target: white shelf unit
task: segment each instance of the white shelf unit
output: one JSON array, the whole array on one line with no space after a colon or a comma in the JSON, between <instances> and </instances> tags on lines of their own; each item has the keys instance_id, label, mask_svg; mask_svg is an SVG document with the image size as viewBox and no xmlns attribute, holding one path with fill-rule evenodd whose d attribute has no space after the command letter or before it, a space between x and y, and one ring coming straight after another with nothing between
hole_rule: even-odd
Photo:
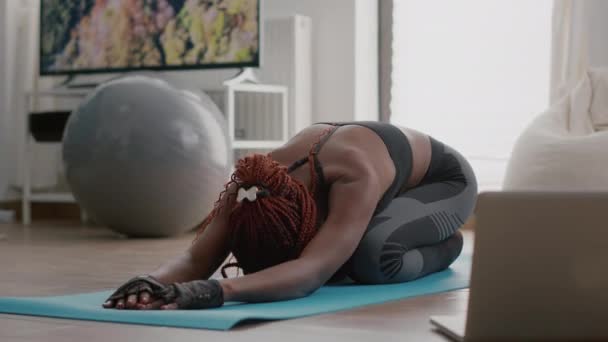
<instances>
[{"instance_id":1,"label":"white shelf unit","mask_svg":"<svg viewBox=\"0 0 608 342\"><path fill-rule=\"evenodd\" d=\"M71 203L75 202L74 196L70 193L39 193L35 194L30 194L29 198L30 202L40 202L61 203Z\"/></svg>"},{"instance_id":2,"label":"white shelf unit","mask_svg":"<svg viewBox=\"0 0 608 342\"><path fill-rule=\"evenodd\" d=\"M44 91L30 91L25 93L25 114L26 119L25 130L23 133L24 144L22 160L23 162L23 173L22 214L22 222L25 226L31 224L31 203L35 202L56 203L71 203L75 202L74 196L70 193L54 192L33 193L31 185L31 154L32 146L35 142L30 132L29 119L29 114L38 110L38 101L42 98L49 97L47 98L80 99L86 97L90 91L78 90L48 90ZM83 212L81 216L84 221L87 217Z\"/></svg>"}]
</instances>

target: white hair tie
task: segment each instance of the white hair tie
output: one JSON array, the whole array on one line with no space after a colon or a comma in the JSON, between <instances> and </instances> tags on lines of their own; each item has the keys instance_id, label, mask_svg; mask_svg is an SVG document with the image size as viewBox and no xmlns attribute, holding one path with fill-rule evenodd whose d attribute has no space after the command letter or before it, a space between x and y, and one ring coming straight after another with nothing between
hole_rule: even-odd
<instances>
[{"instance_id":1,"label":"white hair tie","mask_svg":"<svg viewBox=\"0 0 608 342\"><path fill-rule=\"evenodd\" d=\"M268 195L268 191L264 189L265 190L260 190L257 186L253 186L246 190L243 187L239 188L237 195L237 202L241 202L245 199L246 199L250 202L255 202L253 201L257 200L258 196L263 197L267 196Z\"/></svg>"}]
</instances>

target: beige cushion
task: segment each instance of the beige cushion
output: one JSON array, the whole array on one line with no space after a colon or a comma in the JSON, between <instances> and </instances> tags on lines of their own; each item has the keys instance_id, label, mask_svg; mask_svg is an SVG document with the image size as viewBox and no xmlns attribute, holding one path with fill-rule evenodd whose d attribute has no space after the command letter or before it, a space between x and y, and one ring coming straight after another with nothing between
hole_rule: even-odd
<instances>
[{"instance_id":1,"label":"beige cushion","mask_svg":"<svg viewBox=\"0 0 608 342\"><path fill-rule=\"evenodd\" d=\"M507 169L503 186L504 190L538 190L585 191L608 190L608 70L591 70L587 74L570 93L554 104L545 112L535 118L518 139L514 147Z\"/></svg>"}]
</instances>

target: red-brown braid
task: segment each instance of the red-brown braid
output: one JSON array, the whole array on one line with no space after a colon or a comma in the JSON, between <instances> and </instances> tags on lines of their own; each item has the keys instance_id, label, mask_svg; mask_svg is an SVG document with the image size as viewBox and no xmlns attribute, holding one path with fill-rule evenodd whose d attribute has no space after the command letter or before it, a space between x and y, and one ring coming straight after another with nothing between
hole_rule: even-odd
<instances>
[{"instance_id":1,"label":"red-brown braid","mask_svg":"<svg viewBox=\"0 0 608 342\"><path fill-rule=\"evenodd\" d=\"M214 208L200 226L196 239L218 214L222 208L222 198L231 184L235 183L246 189L252 186L258 186L268 191L270 196L258 197L253 203L245 199L233 207L229 215L228 224L231 230L231 249L238 262L225 265L221 270L225 278L225 268L237 266L243 269L245 273L252 273L298 257L317 232L317 209L314 197L317 188L315 162L316 146L331 129L324 131L310 150L308 159L311 175L311 185L309 189L301 182L289 175L286 167L273 160L270 155L256 154L240 159L237 163L236 168L220 197L216 202Z\"/></svg>"}]
</instances>

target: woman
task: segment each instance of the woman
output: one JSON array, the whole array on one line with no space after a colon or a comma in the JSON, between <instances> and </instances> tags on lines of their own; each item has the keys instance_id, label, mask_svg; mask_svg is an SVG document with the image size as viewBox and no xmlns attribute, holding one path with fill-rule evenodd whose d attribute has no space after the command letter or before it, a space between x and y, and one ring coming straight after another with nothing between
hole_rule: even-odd
<instances>
[{"instance_id":1,"label":"woman","mask_svg":"<svg viewBox=\"0 0 608 342\"><path fill-rule=\"evenodd\" d=\"M104 304L106 308L129 309L196 309L218 307L226 301L253 302L285 300L309 295L325 283L348 279L367 284L383 284L409 281L446 268L460 255L463 242L462 235L458 230L472 213L477 195L476 180L469 164L457 151L430 137L414 130L377 122L317 123L299 133L282 147L266 155L257 154L239 160L230 181L209 215L201 225L201 231L189 249L181 256L148 275L134 278L119 288ZM226 267L236 266L243 269L245 276L219 280L208 279L220 266L231 251L237 261L222 267L222 275Z\"/></svg>"}]
</instances>

